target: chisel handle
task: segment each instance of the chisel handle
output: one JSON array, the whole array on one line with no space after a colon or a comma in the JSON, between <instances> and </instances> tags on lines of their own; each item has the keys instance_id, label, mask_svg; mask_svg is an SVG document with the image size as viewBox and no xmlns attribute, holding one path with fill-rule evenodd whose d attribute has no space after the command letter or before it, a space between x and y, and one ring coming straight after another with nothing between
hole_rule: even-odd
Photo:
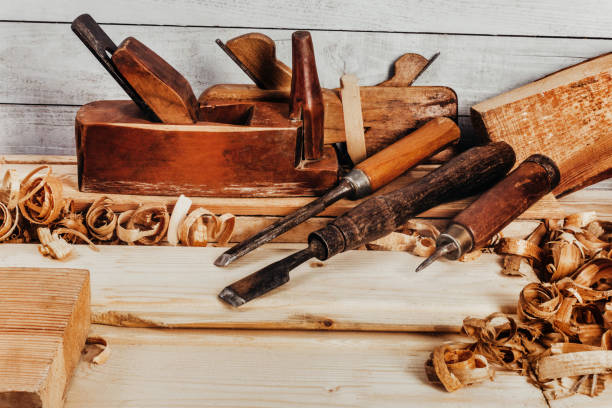
<instances>
[{"instance_id":1,"label":"chisel handle","mask_svg":"<svg viewBox=\"0 0 612 408\"><path fill-rule=\"evenodd\" d=\"M316 239L323 243L326 253L319 259L326 259L338 253L355 248L393 232L410 218L440 204L474 194L488 187L502 178L515 164L515 152L506 142L497 142L486 145L472 148L455 157L439 168L413 183L393 192L372 197L333 221L324 228L310 234L309 241Z\"/></svg>"},{"instance_id":2,"label":"chisel handle","mask_svg":"<svg viewBox=\"0 0 612 408\"><path fill-rule=\"evenodd\" d=\"M487 244L491 238L538 200L551 191L558 185L560 178L559 171L552 159L542 155L533 155L529 157L505 178L481 196L467 208L454 218L452 223L461 225L468 230L472 237L472 250L479 248Z\"/></svg>"},{"instance_id":3,"label":"chisel handle","mask_svg":"<svg viewBox=\"0 0 612 408\"><path fill-rule=\"evenodd\" d=\"M458 140L460 136L460 129L450 118L440 117L431 120L417 130L358 164L356 168L364 172L369 179L371 191L375 191L384 186L426 158L438 152L450 144Z\"/></svg>"}]
</instances>

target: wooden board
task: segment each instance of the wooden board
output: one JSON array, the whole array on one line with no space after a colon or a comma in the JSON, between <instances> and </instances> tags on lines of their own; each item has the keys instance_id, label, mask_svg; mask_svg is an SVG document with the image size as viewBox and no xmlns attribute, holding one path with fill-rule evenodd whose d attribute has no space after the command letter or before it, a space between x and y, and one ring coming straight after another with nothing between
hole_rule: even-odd
<instances>
[{"instance_id":1,"label":"wooden board","mask_svg":"<svg viewBox=\"0 0 612 408\"><path fill-rule=\"evenodd\" d=\"M484 139L507 142L514 147L517 154L517 164L532 154L545 154L558 164L562 182L553 190L556 196L571 192L612 176L612 119L609 114L612 109L612 52L565 69L534 82L482 102L471 108L474 125Z\"/></svg>"},{"instance_id":2,"label":"wooden board","mask_svg":"<svg viewBox=\"0 0 612 408\"><path fill-rule=\"evenodd\" d=\"M110 342L112 352L104 365L92 366L83 362L78 368L67 396L65 408L138 407L301 407L444 407L473 406L476 400L479 407L499 407L501 397L512 401L513 407L547 408L546 403L540 391L523 377L511 372L497 371L495 382L487 382L460 390L451 394L427 382L424 370L424 363L433 349L445 341L456 341L464 338L455 335L400 334L394 333L338 333L275 331L163 330L115 328L93 325L91 334L102 336Z\"/></svg>"},{"instance_id":3,"label":"wooden board","mask_svg":"<svg viewBox=\"0 0 612 408\"><path fill-rule=\"evenodd\" d=\"M224 248L116 246L102 245L97 253L85 246L77 246L74 255L61 263L62 267L88 268L91 274L93 322L115 325L157 327L238 328L404 331L457 331L467 315L484 316L497 311L514 313L520 291L528 281L522 278L510 278L500 274L500 258L495 255L484 255L476 261L465 263L447 261L437 262L423 273L415 274L414 269L424 259L401 252L352 251L338 255L325 262L311 260L291 272L291 281L280 288L237 309L232 308L217 298L218 291L236 280L303 247L296 244L283 248L264 246L226 268L214 267L213 261ZM54 267L58 262L39 255L36 244L2 244L0 248L0 258L7 264L19 266Z\"/></svg>"},{"instance_id":4,"label":"wooden board","mask_svg":"<svg viewBox=\"0 0 612 408\"><path fill-rule=\"evenodd\" d=\"M64 269L43 269L35 267L26 268L0 268L0 406L4 408L53 408L61 406L65 391L80 357L90 325L90 298L89 275L88 270Z\"/></svg>"},{"instance_id":5,"label":"wooden board","mask_svg":"<svg viewBox=\"0 0 612 408\"><path fill-rule=\"evenodd\" d=\"M39 164L50 164L53 169L53 173L61 179L64 184L63 192L65 197L73 200L77 211L86 208L102 194L83 192L78 190L76 165L66 163L75 163L74 158L69 159L61 157L35 156L0 156L0 162L4 161L3 169L14 168L21 179ZM259 215L282 216L290 213L312 201L310 197L270 198L233 198L199 197L193 199L194 205L204 207L216 214L229 212L235 215ZM123 211L135 208L140 204L151 203L160 203L172 206L177 198L175 197L122 195L109 195L115 203L113 207L115 211ZM553 218L563 217L564 213L550 194L544 198L521 216L526 219ZM449 218L455 215L475 199L468 198L439 206L419 215L423 217L440 218ZM422 165L408 172L377 192L376 194L382 194L399 188L422 176L436 167L436 165ZM362 200L353 201L344 199L337 202L322 212L320 216L338 216L360 203Z\"/></svg>"},{"instance_id":6,"label":"wooden board","mask_svg":"<svg viewBox=\"0 0 612 408\"><path fill-rule=\"evenodd\" d=\"M294 28L299 29L401 32L414 32L543 36L609 37L609 19L603 18L612 15L612 6L608 3L595 0L586 0L579 3L568 1L543 0L536 2L521 0L509 2L497 1L487 7L475 0L462 0L444 5L444 18L440 17L441 4L435 2L423 3L417 0L361 0L357 1L345 0L323 5L317 2L306 2L298 8L286 3L272 0L260 0L252 4L218 1L209 2L182 0L175 2L172 12L155 0L140 0L127 5L119 0L111 0L102 4L92 0L66 2L61 0L25 0L19 4L9 3L2 10L0 16L2 20L68 22L87 9L99 22L106 23L196 26Z\"/></svg>"}]
</instances>

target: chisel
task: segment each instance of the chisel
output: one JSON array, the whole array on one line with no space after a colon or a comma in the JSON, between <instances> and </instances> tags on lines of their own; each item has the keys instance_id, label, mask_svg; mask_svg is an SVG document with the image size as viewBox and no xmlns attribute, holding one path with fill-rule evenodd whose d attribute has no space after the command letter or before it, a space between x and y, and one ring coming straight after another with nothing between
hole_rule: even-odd
<instances>
[{"instance_id":1,"label":"chisel","mask_svg":"<svg viewBox=\"0 0 612 408\"><path fill-rule=\"evenodd\" d=\"M308 238L308 247L260 270L224 288L218 295L222 300L235 307L239 306L280 286L289 281L289 272L312 257L325 260L339 253L353 249L392 232L405 223L408 219L442 203L475 194L501 179L514 165L515 157L513 149L505 141L472 148L455 157L439 168L411 184L393 192L372 197L333 221L325 227L310 234Z\"/></svg>"},{"instance_id":2,"label":"chisel","mask_svg":"<svg viewBox=\"0 0 612 408\"><path fill-rule=\"evenodd\" d=\"M336 187L297 211L272 224L253 236L237 244L225 252L216 259L214 264L218 266L225 266L324 210L328 206L342 198L347 197L358 199L366 196L387 184L421 161L457 141L460 135L460 130L453 121L444 117L431 120L416 131L408 135L369 158L360 163L342 179Z\"/></svg>"},{"instance_id":3,"label":"chisel","mask_svg":"<svg viewBox=\"0 0 612 408\"><path fill-rule=\"evenodd\" d=\"M491 238L546 194L553 190L559 184L560 178L559 169L553 160L545 156L537 154L529 157L505 178L481 196L452 220L445 232L439 235L436 242L436 251L417 267L415 272L422 270L442 256L455 261L465 253L479 248L487 244Z\"/></svg>"}]
</instances>

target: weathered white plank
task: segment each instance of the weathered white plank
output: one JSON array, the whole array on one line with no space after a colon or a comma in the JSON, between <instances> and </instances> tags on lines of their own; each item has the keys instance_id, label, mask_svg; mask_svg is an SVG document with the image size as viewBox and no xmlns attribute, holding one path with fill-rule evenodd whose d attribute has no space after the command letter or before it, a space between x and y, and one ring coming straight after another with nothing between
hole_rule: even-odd
<instances>
[{"instance_id":1,"label":"weathered white plank","mask_svg":"<svg viewBox=\"0 0 612 408\"><path fill-rule=\"evenodd\" d=\"M479 407L498 407L502 398L511 402L512 407L546 408L546 403L538 388L528 383L525 377L506 371L497 371L495 380L464 388L451 394L427 381L423 366L433 348L446 341L460 341L465 338L455 335L398 334L388 333L329 333L319 332L131 329L94 326L91 334L102 336L111 343L112 352L106 364L95 366L83 362L79 365L66 398L65 408L140 407L404 407L408 406L431 407L472 407L476 401Z\"/></svg>"},{"instance_id":2,"label":"weathered white plank","mask_svg":"<svg viewBox=\"0 0 612 408\"><path fill-rule=\"evenodd\" d=\"M531 81L551 72L610 50L611 41L599 40L443 35L366 33L316 31L313 35L319 75L323 86L332 88L339 86L339 78L344 73L356 74L363 86L375 84L387 78L390 64L403 53L414 52L429 56L440 50L441 56L416 82L421 85L443 85L452 87L458 94L460 114L467 115L469 106L478 102ZM0 103L24 103L78 105L99 99L126 98L124 93L71 31L68 24L0 23L0 76L4 80L0 91ZM216 83L248 83L248 78L214 43L215 38L227 39L253 30L206 28L110 25L104 27L117 43L129 35L135 36L157 52L179 70L190 82L196 94ZM290 30L261 30L277 41L277 55L286 63L290 62Z\"/></svg>"},{"instance_id":3,"label":"weathered white plank","mask_svg":"<svg viewBox=\"0 0 612 408\"><path fill-rule=\"evenodd\" d=\"M424 273L416 274L413 270L423 259L401 252L352 251L338 255L325 262L311 260L291 272L291 281L274 291L235 309L218 300L217 295L222 288L238 279L290 254L304 245L294 245L293 249L261 248L226 268L214 267L211 262L224 250L220 248L116 246L104 245L97 253L85 246L77 246L75 255L61 263L61 267L90 269L93 322L129 326L241 328L275 328L396 331L457 331L466 315L484 316L497 311L514 313L520 291L528 281L522 278L511 278L500 274L500 258L495 255L484 255L475 261L467 263L445 261L437 262ZM11 266L48 267L58 266L59 262L42 257L34 244L2 244L0 248L0 263Z\"/></svg>"},{"instance_id":4,"label":"weathered white plank","mask_svg":"<svg viewBox=\"0 0 612 408\"><path fill-rule=\"evenodd\" d=\"M542 0L536 2L528 0L490 0L486 2L474 0L440 1L396 0L324 1L310 0L302 1L298 4L279 0L232 1L214 0L187 0L173 1L171 7L166 2L155 0L143 0L127 2L116 0L101 2L90 0L24 0L19 2L7 2L0 12L0 19L38 21L70 21L83 12L88 12L101 22L114 23L239 27L257 27L402 32L460 33L598 37L609 37L612 9L610 2L597 0L569 1Z\"/></svg>"}]
</instances>

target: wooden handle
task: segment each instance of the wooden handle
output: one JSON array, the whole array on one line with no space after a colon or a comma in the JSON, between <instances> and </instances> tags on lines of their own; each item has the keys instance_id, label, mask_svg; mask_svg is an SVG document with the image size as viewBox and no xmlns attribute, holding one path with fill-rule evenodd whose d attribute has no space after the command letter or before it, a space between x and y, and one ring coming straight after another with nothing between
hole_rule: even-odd
<instances>
[{"instance_id":1,"label":"wooden handle","mask_svg":"<svg viewBox=\"0 0 612 408\"><path fill-rule=\"evenodd\" d=\"M78 17L72 22L71 27L73 31L77 36L86 46L128 95L140 108L150 121L160 122L160 119L147 104L138 93L122 75L114 64L109 56L114 54L118 47L114 43L91 16L88 14L83 14Z\"/></svg>"},{"instance_id":2,"label":"wooden handle","mask_svg":"<svg viewBox=\"0 0 612 408\"><path fill-rule=\"evenodd\" d=\"M409 219L437 205L471 195L489 186L503 177L514 166L515 158L513 149L503 141L484 146L474 147L453 158L449 162L408 186L390 193L372 197L336 219L326 227L311 234L308 239L317 239L324 243L329 257L343 251L352 249L388 234L402 225Z\"/></svg>"},{"instance_id":3,"label":"wooden handle","mask_svg":"<svg viewBox=\"0 0 612 408\"><path fill-rule=\"evenodd\" d=\"M135 38L129 37L119 45L112 57L112 61L122 75L144 100L147 104L164 123L173 124L193 124L197 119L197 100L189 83L184 77L162 58Z\"/></svg>"},{"instance_id":4,"label":"wooden handle","mask_svg":"<svg viewBox=\"0 0 612 408\"><path fill-rule=\"evenodd\" d=\"M538 155L532 155L504 179L485 193L457 216L453 219L453 223L459 224L466 228L472 236L473 242L473 249L479 248L488 243L491 238L538 200L558 185L559 181L559 171L555 163L546 156Z\"/></svg>"},{"instance_id":5,"label":"wooden handle","mask_svg":"<svg viewBox=\"0 0 612 408\"><path fill-rule=\"evenodd\" d=\"M376 86L393 87L407 87L411 85L419 74L428 63L428 59L418 54L411 53L407 53L398 58L394 63L394 73L392 77Z\"/></svg>"},{"instance_id":6,"label":"wooden handle","mask_svg":"<svg viewBox=\"0 0 612 408\"><path fill-rule=\"evenodd\" d=\"M451 119L443 117L433 119L417 130L360 163L356 167L364 172L370 180L370 188L374 191L385 185L424 159L436 153L445 147L459 139L460 135L460 129Z\"/></svg>"},{"instance_id":7,"label":"wooden handle","mask_svg":"<svg viewBox=\"0 0 612 408\"><path fill-rule=\"evenodd\" d=\"M290 117L295 120L301 119L303 123L303 138L301 158L305 160L318 160L322 156L324 136L324 108L323 97L318 77L312 41L309 31L295 31L292 36L292 67L293 71L291 87L291 94Z\"/></svg>"},{"instance_id":8,"label":"wooden handle","mask_svg":"<svg viewBox=\"0 0 612 408\"><path fill-rule=\"evenodd\" d=\"M248 70L254 78L253 79L258 86L263 89L290 91L291 87L291 69L276 58L276 50L274 41L266 35L258 33L249 33L229 40L225 45L234 55Z\"/></svg>"}]
</instances>

